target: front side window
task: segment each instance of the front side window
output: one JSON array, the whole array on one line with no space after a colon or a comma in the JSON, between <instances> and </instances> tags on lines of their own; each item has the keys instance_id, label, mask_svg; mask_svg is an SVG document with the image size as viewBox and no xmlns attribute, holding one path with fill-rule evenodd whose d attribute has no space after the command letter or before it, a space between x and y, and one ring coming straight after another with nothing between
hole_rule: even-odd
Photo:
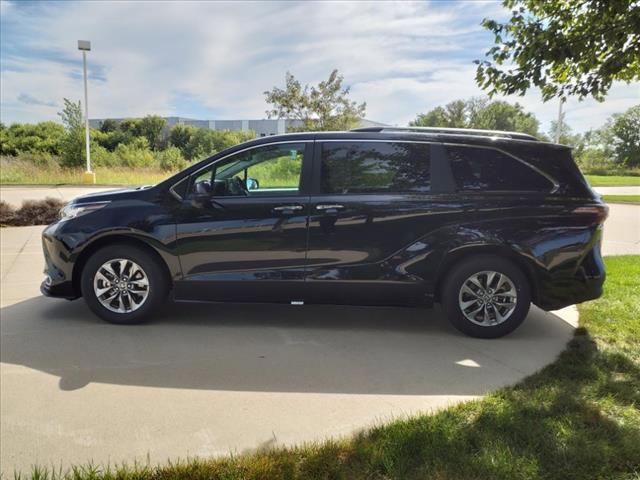
<instances>
[{"instance_id":1,"label":"front side window","mask_svg":"<svg viewBox=\"0 0 640 480\"><path fill-rule=\"evenodd\" d=\"M500 151L490 148L481 148L461 146L447 146L447 154L458 189L472 191L522 191L549 192L553 185L548 179L518 160Z\"/></svg>"},{"instance_id":2,"label":"front side window","mask_svg":"<svg viewBox=\"0 0 640 480\"><path fill-rule=\"evenodd\" d=\"M347 141L343 142L324 142L321 148L321 192L327 194L397 193L423 193L429 191L431 182L430 171L430 145L421 143Z\"/></svg>"},{"instance_id":3,"label":"front side window","mask_svg":"<svg viewBox=\"0 0 640 480\"><path fill-rule=\"evenodd\" d=\"M305 143L292 143L289 144L266 145L233 155L210 166L196 175L191 185L191 193L199 195L222 196L240 196L297 195L299 191L301 175L305 149Z\"/></svg>"}]
</instances>

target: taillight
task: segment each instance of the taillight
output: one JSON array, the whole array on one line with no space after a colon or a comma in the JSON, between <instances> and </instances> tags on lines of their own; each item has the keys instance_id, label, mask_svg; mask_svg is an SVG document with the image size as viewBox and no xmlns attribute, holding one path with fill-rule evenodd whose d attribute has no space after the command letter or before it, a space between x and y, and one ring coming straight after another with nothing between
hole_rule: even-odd
<instances>
[{"instance_id":1,"label":"taillight","mask_svg":"<svg viewBox=\"0 0 640 480\"><path fill-rule=\"evenodd\" d=\"M609 212L609 206L602 204L604 205L588 206L578 207L572 211L572 214L579 215L581 219L587 220L590 224L595 224L599 225L604 223L608 216Z\"/></svg>"}]
</instances>

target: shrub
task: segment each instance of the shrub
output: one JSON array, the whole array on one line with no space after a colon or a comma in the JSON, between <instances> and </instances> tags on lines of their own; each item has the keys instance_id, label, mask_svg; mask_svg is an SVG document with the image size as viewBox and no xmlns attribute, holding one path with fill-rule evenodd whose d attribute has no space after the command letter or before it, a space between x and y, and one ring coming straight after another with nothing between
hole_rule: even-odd
<instances>
[{"instance_id":1,"label":"shrub","mask_svg":"<svg viewBox=\"0 0 640 480\"><path fill-rule=\"evenodd\" d=\"M50 121L34 124L14 124L0 131L0 153L3 155L17 155L21 153L45 153L56 155L60 153L61 144L65 135L64 129L61 125Z\"/></svg>"},{"instance_id":2,"label":"shrub","mask_svg":"<svg viewBox=\"0 0 640 480\"><path fill-rule=\"evenodd\" d=\"M133 138L131 135L120 130L117 130L106 132L99 130L91 129L91 139L93 144L94 142L105 148L110 152L113 152L119 144L130 143Z\"/></svg>"},{"instance_id":3,"label":"shrub","mask_svg":"<svg viewBox=\"0 0 640 480\"><path fill-rule=\"evenodd\" d=\"M15 217L15 209L10 205L4 201L0 201L0 226L12 225Z\"/></svg>"},{"instance_id":4,"label":"shrub","mask_svg":"<svg viewBox=\"0 0 640 480\"><path fill-rule=\"evenodd\" d=\"M98 166L111 167L118 166L118 157L114 154L109 151L104 147L96 143L92 143L90 157L91 155L91 162L93 166Z\"/></svg>"},{"instance_id":5,"label":"shrub","mask_svg":"<svg viewBox=\"0 0 640 480\"><path fill-rule=\"evenodd\" d=\"M170 140L172 144L178 146L186 159L190 160L205 158L232 146L251 139L255 137L255 132L249 131L210 130L202 128L184 129L179 129L173 130L173 134ZM185 141L183 138L174 139L180 135L188 136L187 144L181 147L177 142Z\"/></svg>"},{"instance_id":6,"label":"shrub","mask_svg":"<svg viewBox=\"0 0 640 480\"><path fill-rule=\"evenodd\" d=\"M83 128L75 128L66 132L66 135L62 141L61 150L61 156L60 165L66 167L75 167L84 165L86 161L85 147L85 134Z\"/></svg>"},{"instance_id":7,"label":"shrub","mask_svg":"<svg viewBox=\"0 0 640 480\"><path fill-rule=\"evenodd\" d=\"M119 144L114 153L117 158L116 160L119 165L129 167L149 167L153 166L155 162L155 158L149 147L147 139L142 137L138 137L129 144Z\"/></svg>"},{"instance_id":8,"label":"shrub","mask_svg":"<svg viewBox=\"0 0 640 480\"><path fill-rule=\"evenodd\" d=\"M156 155L158 163L161 169L165 171L173 171L180 170L186 167L187 163L182 154L179 148L175 147L170 147L165 150L157 153Z\"/></svg>"},{"instance_id":9,"label":"shrub","mask_svg":"<svg viewBox=\"0 0 640 480\"><path fill-rule=\"evenodd\" d=\"M588 147L574 154L575 159L579 166L583 168L610 168L616 165L614 163L610 158L602 149Z\"/></svg>"},{"instance_id":10,"label":"shrub","mask_svg":"<svg viewBox=\"0 0 640 480\"><path fill-rule=\"evenodd\" d=\"M18 226L39 225L46 225L56 221L59 217L59 211L64 205L63 200L48 197L43 200L27 200L23 201L22 205L15 213L11 222L6 224Z\"/></svg>"}]
</instances>

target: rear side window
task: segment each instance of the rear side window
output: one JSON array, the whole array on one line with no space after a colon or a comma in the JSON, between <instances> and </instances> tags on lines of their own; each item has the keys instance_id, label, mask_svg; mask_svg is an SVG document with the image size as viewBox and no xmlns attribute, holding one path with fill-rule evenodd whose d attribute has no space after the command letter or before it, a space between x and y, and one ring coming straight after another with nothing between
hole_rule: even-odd
<instances>
[{"instance_id":1,"label":"rear side window","mask_svg":"<svg viewBox=\"0 0 640 480\"><path fill-rule=\"evenodd\" d=\"M321 145L321 192L328 194L391 193L421 193L430 191L431 180L430 173L430 145L417 143L385 142L326 142Z\"/></svg>"},{"instance_id":2,"label":"rear side window","mask_svg":"<svg viewBox=\"0 0 640 480\"><path fill-rule=\"evenodd\" d=\"M514 158L499 151L491 148L484 148L448 146L447 153L454 177L458 188L462 190L479 191L518 191L549 192L553 186L549 180L535 170Z\"/></svg>"}]
</instances>

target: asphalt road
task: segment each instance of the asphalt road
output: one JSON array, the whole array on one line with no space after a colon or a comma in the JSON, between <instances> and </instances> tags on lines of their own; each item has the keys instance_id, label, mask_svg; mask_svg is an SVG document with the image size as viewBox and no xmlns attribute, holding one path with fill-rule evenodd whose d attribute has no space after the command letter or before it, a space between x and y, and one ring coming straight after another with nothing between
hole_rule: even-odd
<instances>
[{"instance_id":1,"label":"asphalt road","mask_svg":"<svg viewBox=\"0 0 640 480\"><path fill-rule=\"evenodd\" d=\"M65 202L82 195L104 191L114 190L121 187L63 186L8 186L4 185L0 187L0 200L19 208L23 200L39 200L49 197L59 199Z\"/></svg>"},{"instance_id":2,"label":"asphalt road","mask_svg":"<svg viewBox=\"0 0 640 480\"><path fill-rule=\"evenodd\" d=\"M41 227L0 228L1 259L0 266L0 464L7 477L16 469L27 469L34 463L62 466L80 462L163 461L189 456L223 455L344 435L392 418L439 409L513 383L553 361L571 337L577 319L575 307L549 314L534 307L522 327L506 338L488 341L466 338L451 328L438 309L230 304L168 304L152 324L127 327L106 324L93 317L82 301L70 302L40 297L38 287L42 278ZM640 206L612 205L603 247L606 254L640 253Z\"/></svg>"}]
</instances>

